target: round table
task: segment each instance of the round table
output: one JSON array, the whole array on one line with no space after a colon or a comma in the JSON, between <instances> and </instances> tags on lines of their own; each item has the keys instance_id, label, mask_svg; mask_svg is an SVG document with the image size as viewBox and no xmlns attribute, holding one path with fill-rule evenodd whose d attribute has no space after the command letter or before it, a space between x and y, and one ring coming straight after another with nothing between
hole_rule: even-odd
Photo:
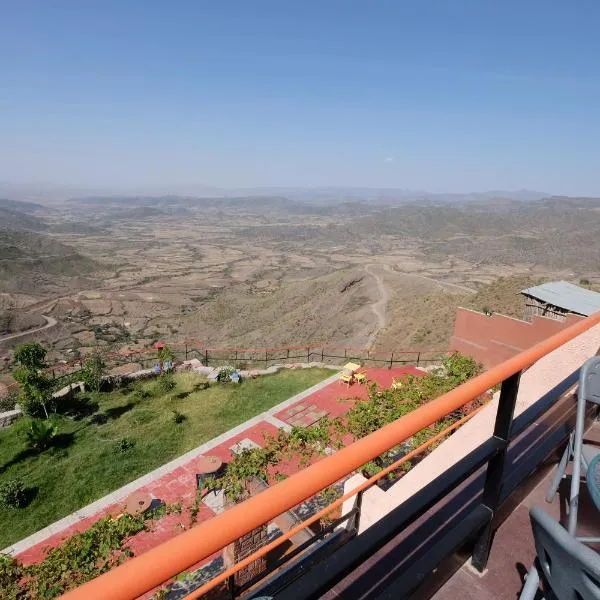
<instances>
[{"instance_id":1,"label":"round table","mask_svg":"<svg viewBox=\"0 0 600 600\"><path fill-rule=\"evenodd\" d=\"M591 461L588 467L586 478L588 488L591 497L598 510L600 510L600 453L591 460Z\"/></svg>"},{"instance_id":2,"label":"round table","mask_svg":"<svg viewBox=\"0 0 600 600\"><path fill-rule=\"evenodd\" d=\"M202 492L206 478L215 475L221 468L223 463L222 460L215 456L200 456L196 463L196 479L197 489Z\"/></svg>"},{"instance_id":3,"label":"round table","mask_svg":"<svg viewBox=\"0 0 600 600\"><path fill-rule=\"evenodd\" d=\"M126 501L125 512L132 515L138 515L144 513L150 506L152 502L152 498L149 493L141 492L135 492L129 496Z\"/></svg>"},{"instance_id":4,"label":"round table","mask_svg":"<svg viewBox=\"0 0 600 600\"><path fill-rule=\"evenodd\" d=\"M196 465L198 473L203 475L214 474L221 468L222 464L222 460L215 456L200 456L197 461Z\"/></svg>"}]
</instances>

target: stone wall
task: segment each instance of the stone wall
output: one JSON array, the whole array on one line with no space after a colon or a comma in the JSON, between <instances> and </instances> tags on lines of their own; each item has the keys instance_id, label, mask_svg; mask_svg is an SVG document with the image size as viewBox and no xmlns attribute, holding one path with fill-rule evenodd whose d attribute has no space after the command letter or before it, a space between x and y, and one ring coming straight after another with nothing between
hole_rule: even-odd
<instances>
[{"instance_id":1,"label":"stone wall","mask_svg":"<svg viewBox=\"0 0 600 600\"><path fill-rule=\"evenodd\" d=\"M21 409L17 408L13 410L0 413L0 428L6 427L10 425L18 418L22 415Z\"/></svg>"}]
</instances>

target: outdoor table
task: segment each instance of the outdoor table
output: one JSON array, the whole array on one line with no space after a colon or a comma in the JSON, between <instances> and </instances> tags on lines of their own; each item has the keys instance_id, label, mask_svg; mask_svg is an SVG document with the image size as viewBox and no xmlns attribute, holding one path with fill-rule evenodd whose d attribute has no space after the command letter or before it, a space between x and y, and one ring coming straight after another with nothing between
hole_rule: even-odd
<instances>
[{"instance_id":1,"label":"outdoor table","mask_svg":"<svg viewBox=\"0 0 600 600\"><path fill-rule=\"evenodd\" d=\"M205 479L209 476L216 474L222 468L222 460L215 456L200 456L196 463L197 470L196 477L197 489L202 490Z\"/></svg>"},{"instance_id":2,"label":"outdoor table","mask_svg":"<svg viewBox=\"0 0 600 600\"><path fill-rule=\"evenodd\" d=\"M141 492L133 492L126 500L125 512L132 515L138 515L144 513L150 507L152 502L152 498L149 493Z\"/></svg>"},{"instance_id":3,"label":"outdoor table","mask_svg":"<svg viewBox=\"0 0 600 600\"><path fill-rule=\"evenodd\" d=\"M591 461L588 467L586 478L588 489L593 502L598 510L600 510L600 453L591 460Z\"/></svg>"}]
</instances>

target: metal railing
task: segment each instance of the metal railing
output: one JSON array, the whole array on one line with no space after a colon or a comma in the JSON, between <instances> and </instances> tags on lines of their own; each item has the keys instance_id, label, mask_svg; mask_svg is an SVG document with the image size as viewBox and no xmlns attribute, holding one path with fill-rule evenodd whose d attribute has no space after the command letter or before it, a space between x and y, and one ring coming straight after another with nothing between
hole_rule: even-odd
<instances>
[{"instance_id":1,"label":"metal railing","mask_svg":"<svg viewBox=\"0 0 600 600\"><path fill-rule=\"evenodd\" d=\"M513 420L520 375L538 360L600 322L600 313L596 313L413 411L397 420L276 484L257 495L206 521L132 560L66 594L64 598L131 600L151 590L213 555L249 532L271 521L367 463L500 384L501 390L493 436L360 535L311 567L310 576L297 578L283 589L275 582L268 582L282 599L317 598L368 558L406 527L414 523L429 509L484 466L486 471L477 500L466 514L453 527L449 527L419 555L419 569L410 569L403 593L415 587L422 577L465 540L476 537L473 564L480 569L484 568L490 551L492 522L502 500L511 488L520 484L531 468L511 474L512 479L507 485L505 467L510 441L549 409L547 401ZM555 446L569 433L563 426L557 439L548 438ZM563 381L562 392L576 382L576 376ZM253 560L260 550L245 560Z\"/></svg>"}]
</instances>

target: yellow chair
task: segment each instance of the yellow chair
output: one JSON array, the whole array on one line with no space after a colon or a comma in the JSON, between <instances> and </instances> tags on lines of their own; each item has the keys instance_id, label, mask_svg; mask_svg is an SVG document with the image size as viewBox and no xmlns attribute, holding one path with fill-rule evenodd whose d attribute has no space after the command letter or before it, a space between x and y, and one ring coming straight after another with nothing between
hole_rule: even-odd
<instances>
[{"instance_id":1,"label":"yellow chair","mask_svg":"<svg viewBox=\"0 0 600 600\"><path fill-rule=\"evenodd\" d=\"M340 375L340 380L341 382L346 384L349 386L353 383L354 376L353 372L347 370L343 370Z\"/></svg>"},{"instance_id":2,"label":"yellow chair","mask_svg":"<svg viewBox=\"0 0 600 600\"><path fill-rule=\"evenodd\" d=\"M345 383L349 386L355 381L355 374L360 368L362 366L356 363L349 362L343 366L343 369L340 375L340 380Z\"/></svg>"},{"instance_id":3,"label":"yellow chair","mask_svg":"<svg viewBox=\"0 0 600 600\"><path fill-rule=\"evenodd\" d=\"M367 381L366 373L362 372L359 372L354 375L354 377L357 383L362 384L366 383Z\"/></svg>"}]
</instances>

